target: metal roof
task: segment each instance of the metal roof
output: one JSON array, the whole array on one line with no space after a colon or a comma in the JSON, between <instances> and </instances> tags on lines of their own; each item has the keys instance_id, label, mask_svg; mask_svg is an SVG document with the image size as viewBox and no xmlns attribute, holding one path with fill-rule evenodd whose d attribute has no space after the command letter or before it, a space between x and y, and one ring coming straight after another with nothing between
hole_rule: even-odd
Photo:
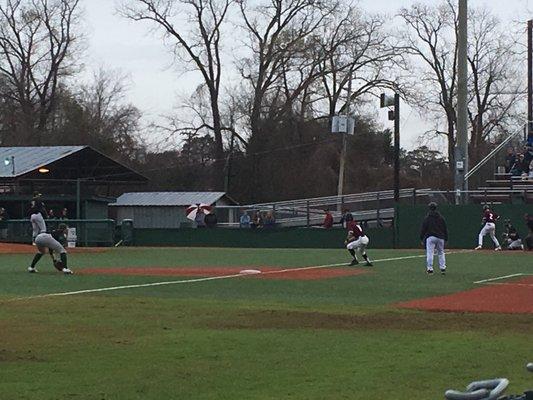
<instances>
[{"instance_id":1,"label":"metal roof","mask_svg":"<svg viewBox=\"0 0 533 400\"><path fill-rule=\"evenodd\" d=\"M192 204L204 203L209 205L213 204L225 195L225 192L131 192L129 193L125 193L118 197L116 203L109 204L112 206L188 206Z\"/></svg>"},{"instance_id":2,"label":"metal roof","mask_svg":"<svg viewBox=\"0 0 533 400\"><path fill-rule=\"evenodd\" d=\"M83 149L88 146L42 146L38 147L0 147L0 177L4 178L17 177L49 164ZM15 169L13 174L13 166L11 162L13 156L14 160ZM7 160L9 162L6 166Z\"/></svg>"}]
</instances>

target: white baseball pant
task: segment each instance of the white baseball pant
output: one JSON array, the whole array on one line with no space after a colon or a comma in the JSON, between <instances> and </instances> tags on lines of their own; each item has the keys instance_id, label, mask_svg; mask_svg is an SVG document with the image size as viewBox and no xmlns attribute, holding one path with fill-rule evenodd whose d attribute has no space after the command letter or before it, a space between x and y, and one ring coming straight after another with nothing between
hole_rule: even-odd
<instances>
[{"instance_id":1,"label":"white baseball pant","mask_svg":"<svg viewBox=\"0 0 533 400\"><path fill-rule=\"evenodd\" d=\"M364 253L369 242L369 238L365 235L363 235L356 240L349 243L346 246L348 250L357 250L361 252L362 254Z\"/></svg>"},{"instance_id":2,"label":"white baseball pant","mask_svg":"<svg viewBox=\"0 0 533 400\"><path fill-rule=\"evenodd\" d=\"M40 233L45 233L47 229L46 226L44 219L41 213L31 214L30 220L32 225L32 232L33 230L32 236L34 243L36 238Z\"/></svg>"},{"instance_id":3,"label":"white baseball pant","mask_svg":"<svg viewBox=\"0 0 533 400\"><path fill-rule=\"evenodd\" d=\"M67 252L62 245L51 235L47 233L40 233L35 239L35 243L39 250L44 253L45 249L47 248L58 254L65 253Z\"/></svg>"},{"instance_id":4,"label":"white baseball pant","mask_svg":"<svg viewBox=\"0 0 533 400\"><path fill-rule=\"evenodd\" d=\"M445 242L443 239L438 238L434 236L429 236L426 240L427 271L433 271L433 261L435 248L437 252L440 270L446 270L446 263L444 250Z\"/></svg>"},{"instance_id":5,"label":"white baseball pant","mask_svg":"<svg viewBox=\"0 0 533 400\"><path fill-rule=\"evenodd\" d=\"M481 246L483 245L483 237L488 234L494 243L495 247L500 247L500 245L497 239L495 234L496 228L494 223L487 222L483 227L480 232L478 238L478 245Z\"/></svg>"}]
</instances>

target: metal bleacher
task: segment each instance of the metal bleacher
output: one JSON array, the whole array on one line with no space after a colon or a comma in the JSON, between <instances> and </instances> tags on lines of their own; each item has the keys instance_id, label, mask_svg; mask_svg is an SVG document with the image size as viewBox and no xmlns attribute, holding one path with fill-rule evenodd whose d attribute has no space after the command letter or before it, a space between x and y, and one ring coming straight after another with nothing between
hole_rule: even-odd
<instances>
[{"instance_id":1,"label":"metal bleacher","mask_svg":"<svg viewBox=\"0 0 533 400\"><path fill-rule=\"evenodd\" d=\"M481 186L470 195L470 199L475 203L510 204L533 204L533 179L529 179L518 176L513 176L507 173L495 173L493 179L487 180L485 186Z\"/></svg>"}]
</instances>

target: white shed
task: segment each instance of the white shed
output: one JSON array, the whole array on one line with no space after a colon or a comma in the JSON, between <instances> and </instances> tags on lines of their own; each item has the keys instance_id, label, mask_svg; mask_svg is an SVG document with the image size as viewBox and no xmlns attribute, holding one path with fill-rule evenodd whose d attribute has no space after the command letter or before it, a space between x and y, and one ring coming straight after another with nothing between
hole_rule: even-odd
<instances>
[{"instance_id":1,"label":"white shed","mask_svg":"<svg viewBox=\"0 0 533 400\"><path fill-rule=\"evenodd\" d=\"M203 203L215 207L237 205L234 201L223 192L131 192L124 194L117 198L116 202L109 205L114 218L119 222L126 219L133 220L134 228L178 228L181 226L193 226L190 220L186 218L186 208L193 204Z\"/></svg>"}]
</instances>

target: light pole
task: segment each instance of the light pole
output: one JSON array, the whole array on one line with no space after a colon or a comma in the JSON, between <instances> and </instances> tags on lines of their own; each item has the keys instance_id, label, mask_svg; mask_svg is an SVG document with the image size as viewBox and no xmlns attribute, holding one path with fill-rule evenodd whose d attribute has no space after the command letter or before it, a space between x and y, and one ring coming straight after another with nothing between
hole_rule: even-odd
<instances>
[{"instance_id":1,"label":"light pole","mask_svg":"<svg viewBox=\"0 0 533 400\"><path fill-rule=\"evenodd\" d=\"M380 108L393 107L393 109L389 111L388 119L394 121L394 192L394 199L395 203L398 203L400 198L400 127L400 96L397 92L393 97L382 94L380 100Z\"/></svg>"}]
</instances>

